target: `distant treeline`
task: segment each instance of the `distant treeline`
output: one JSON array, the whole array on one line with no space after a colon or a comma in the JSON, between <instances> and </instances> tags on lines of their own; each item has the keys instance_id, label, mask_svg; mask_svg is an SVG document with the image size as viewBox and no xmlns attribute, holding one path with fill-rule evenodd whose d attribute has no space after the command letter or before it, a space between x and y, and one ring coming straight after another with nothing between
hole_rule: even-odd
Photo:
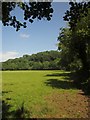
<instances>
[{"instance_id":1,"label":"distant treeline","mask_svg":"<svg viewBox=\"0 0 90 120\"><path fill-rule=\"evenodd\" d=\"M51 50L53 51L38 52L40 53L29 55L23 55L23 57L12 59L10 59L4 62L2 62L2 70L46 70L50 69L51 70L60 69L59 60L60 62L60 53L59 51L55 51Z\"/></svg>"}]
</instances>

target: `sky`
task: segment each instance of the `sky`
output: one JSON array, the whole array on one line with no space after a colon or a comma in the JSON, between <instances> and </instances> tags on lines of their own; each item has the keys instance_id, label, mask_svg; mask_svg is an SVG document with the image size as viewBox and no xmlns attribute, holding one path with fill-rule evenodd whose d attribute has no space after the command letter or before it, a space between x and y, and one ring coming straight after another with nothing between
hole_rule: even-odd
<instances>
[{"instance_id":1,"label":"sky","mask_svg":"<svg viewBox=\"0 0 90 120\"><path fill-rule=\"evenodd\" d=\"M2 43L2 46L0 46L0 61L7 61L5 60L16 58L22 56L26 54L34 54L43 51L56 50L58 49L57 45L58 41L57 40L60 30L61 27L67 27L67 24L63 19L64 14L67 9L69 9L69 5L68 2L53 2L52 4L54 11L53 16L51 20L52 21L42 20L41 21L36 19L33 23L27 23L27 28L21 28L17 33L13 27L8 27L2 26L2 24L0 21L0 27L2 27L2 41L0 37L0 43ZM22 11L18 8L14 10L14 13L11 13L16 15L18 19L22 20L23 14L22 16ZM1 36L1 30L0 32L0 36ZM1 58L2 56L2 60Z\"/></svg>"}]
</instances>

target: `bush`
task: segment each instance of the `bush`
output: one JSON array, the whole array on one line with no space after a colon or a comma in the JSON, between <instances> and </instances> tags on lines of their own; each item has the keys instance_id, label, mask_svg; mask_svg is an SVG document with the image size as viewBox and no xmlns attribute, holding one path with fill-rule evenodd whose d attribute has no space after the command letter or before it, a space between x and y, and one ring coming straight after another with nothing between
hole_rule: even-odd
<instances>
[{"instance_id":1,"label":"bush","mask_svg":"<svg viewBox=\"0 0 90 120\"><path fill-rule=\"evenodd\" d=\"M88 78L86 82L82 84L82 88L85 94L90 95L90 78Z\"/></svg>"},{"instance_id":2,"label":"bush","mask_svg":"<svg viewBox=\"0 0 90 120\"><path fill-rule=\"evenodd\" d=\"M76 86L78 88L83 90L85 94L89 94L90 96L90 72L86 70L80 70L75 73L74 74L74 83Z\"/></svg>"}]
</instances>

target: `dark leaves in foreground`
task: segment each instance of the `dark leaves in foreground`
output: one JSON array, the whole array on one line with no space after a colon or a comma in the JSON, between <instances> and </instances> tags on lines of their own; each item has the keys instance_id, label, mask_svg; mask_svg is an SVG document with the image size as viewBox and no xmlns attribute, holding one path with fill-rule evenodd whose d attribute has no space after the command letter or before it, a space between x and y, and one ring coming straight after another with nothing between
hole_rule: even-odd
<instances>
[{"instance_id":1,"label":"dark leaves in foreground","mask_svg":"<svg viewBox=\"0 0 90 120\"><path fill-rule=\"evenodd\" d=\"M43 18L43 19L47 19L48 21L51 20L52 15L53 11L52 7L51 6L51 2L28 2L30 3L23 2L25 3L21 2L17 2L19 3L13 2L3 2L2 5L2 22L4 26L12 26L17 29L16 30L16 31L20 30L21 26L22 27L26 28L27 27L26 24L27 19L31 24L33 22L36 17L39 21L40 20ZM23 18L24 22L23 22L19 20L17 20L17 17L12 15L11 12L17 7L18 7L22 10L24 15L23 14Z\"/></svg>"},{"instance_id":2,"label":"dark leaves in foreground","mask_svg":"<svg viewBox=\"0 0 90 120\"><path fill-rule=\"evenodd\" d=\"M90 2L78 2L80 3L75 2L71 2L69 3L70 5L70 10L67 10L64 17L63 17L65 21L68 21L70 25L70 28L73 29L74 29L77 24L77 22L81 20L83 16L84 17L88 15L88 8L90 8Z\"/></svg>"}]
</instances>

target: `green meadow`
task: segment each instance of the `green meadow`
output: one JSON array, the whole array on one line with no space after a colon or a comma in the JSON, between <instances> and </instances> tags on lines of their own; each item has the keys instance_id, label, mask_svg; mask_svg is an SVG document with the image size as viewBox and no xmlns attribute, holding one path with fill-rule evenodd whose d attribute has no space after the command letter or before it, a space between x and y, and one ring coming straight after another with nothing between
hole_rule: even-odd
<instances>
[{"instance_id":1,"label":"green meadow","mask_svg":"<svg viewBox=\"0 0 90 120\"><path fill-rule=\"evenodd\" d=\"M50 71L50 70L45 71L41 71L37 70L39 71L3 71L2 74L2 97L3 103L2 101L3 118L72 118L87 117L87 103L87 98L81 94L83 92L80 90L76 89L74 85L73 84L72 79L70 79L70 72L62 71L58 70L54 70Z\"/></svg>"}]
</instances>

